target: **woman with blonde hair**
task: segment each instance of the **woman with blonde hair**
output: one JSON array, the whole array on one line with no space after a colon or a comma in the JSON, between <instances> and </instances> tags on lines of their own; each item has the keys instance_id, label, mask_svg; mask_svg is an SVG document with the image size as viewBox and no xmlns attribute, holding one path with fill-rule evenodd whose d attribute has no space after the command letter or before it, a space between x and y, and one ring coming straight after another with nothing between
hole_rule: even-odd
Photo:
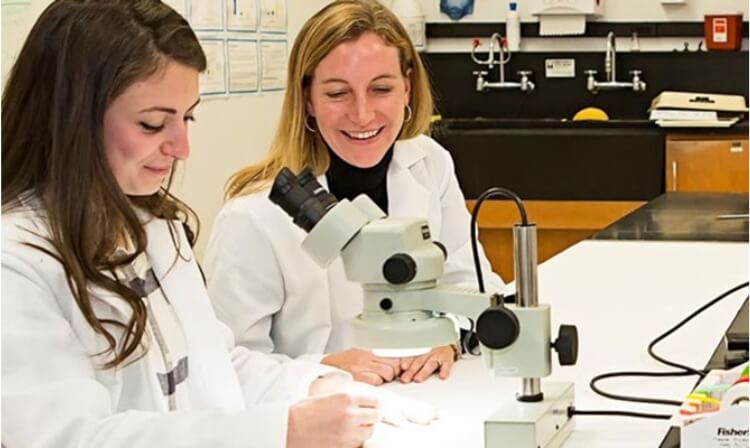
<instances>
[{"instance_id":1,"label":"woman with blonde hair","mask_svg":"<svg viewBox=\"0 0 750 448\"><path fill-rule=\"evenodd\" d=\"M236 173L227 184L228 201L216 219L206 257L208 285L218 317L232 328L239 343L256 350L293 357L312 359L351 372L356 379L376 385L398 379L404 382L423 381L435 372L445 379L460 352L459 345L439 347L420 357L399 359L384 358L351 346L348 322L362 310L362 287L346 280L340 260L323 270L303 253L300 244L305 235L283 211L267 199L271 181L283 166L297 172L309 165L321 183L340 199L366 194L391 216L427 217L433 236L447 247L448 254L443 284L476 286L469 233L469 218L449 153L428 136L433 103L426 71L402 24L392 12L375 0L337 0L324 7L304 24L291 50L282 114L267 158ZM504 285L498 276L491 273L486 257L480 256L490 289L500 290Z\"/></svg>"}]
</instances>

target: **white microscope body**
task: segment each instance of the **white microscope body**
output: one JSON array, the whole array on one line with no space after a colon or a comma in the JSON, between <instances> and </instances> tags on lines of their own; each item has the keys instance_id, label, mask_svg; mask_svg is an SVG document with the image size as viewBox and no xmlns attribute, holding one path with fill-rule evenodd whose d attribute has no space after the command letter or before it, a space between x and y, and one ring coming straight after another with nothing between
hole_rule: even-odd
<instances>
[{"instance_id":1,"label":"white microscope body","mask_svg":"<svg viewBox=\"0 0 750 448\"><path fill-rule=\"evenodd\" d=\"M348 280L363 284L364 296L363 312L352 321L354 342L356 346L378 350L420 349L425 352L432 347L453 344L458 340L454 323L446 314L465 316L475 321L483 358L497 376L523 377L521 392L485 421L485 446L490 447L551 448L561 446L574 427L574 421L567 411L574 405L573 384L545 382L543 393L539 379L551 373L551 348L557 349L562 365L575 363L578 342L575 327L561 326L560 337L552 344L550 337L550 306L537 304L536 271L536 230L534 225L514 226L514 250L517 293L516 304L504 305L503 296L439 285L447 252L441 245L432 241L428 224L424 219L403 219L387 217L369 197L362 195L351 201L338 201L318 184L307 169L297 177L285 168L277 177L270 195L271 200L282 207L308 234L302 244L303 248L320 266L325 267L340 255Z\"/></svg>"}]
</instances>

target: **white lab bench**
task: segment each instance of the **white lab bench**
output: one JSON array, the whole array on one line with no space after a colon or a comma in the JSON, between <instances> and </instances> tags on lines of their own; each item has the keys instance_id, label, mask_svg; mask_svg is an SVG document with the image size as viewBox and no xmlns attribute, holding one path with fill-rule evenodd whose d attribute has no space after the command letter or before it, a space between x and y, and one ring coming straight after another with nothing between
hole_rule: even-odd
<instances>
[{"instance_id":1,"label":"white lab bench","mask_svg":"<svg viewBox=\"0 0 750 448\"><path fill-rule=\"evenodd\" d=\"M579 333L579 356L577 365L561 368L554 359L553 375L543 381L571 381L575 383L576 407L581 410L628 410L657 413L673 413L677 407L614 401L598 396L589 387L589 380L597 374L617 370L667 371L672 370L650 358L646 350L648 343L705 303L727 290L748 280L748 243L729 242L600 241L587 239L539 266L539 302L551 304L553 338L560 323L577 325ZM483 420L504 402L513 400L521 379L495 377L480 358L459 360L448 380L442 381L434 376L422 384L390 384L383 387L433 404L439 409L440 419L428 426L410 426L399 428L380 424L366 447L446 447L483 448ZM703 369L749 291L745 289L736 292L702 314L656 347L655 351L667 359ZM564 447L657 447L669 429L669 421L605 416L576 416L574 430ZM696 377L610 379L599 383L604 389L615 393L682 400L696 382Z\"/></svg>"}]
</instances>

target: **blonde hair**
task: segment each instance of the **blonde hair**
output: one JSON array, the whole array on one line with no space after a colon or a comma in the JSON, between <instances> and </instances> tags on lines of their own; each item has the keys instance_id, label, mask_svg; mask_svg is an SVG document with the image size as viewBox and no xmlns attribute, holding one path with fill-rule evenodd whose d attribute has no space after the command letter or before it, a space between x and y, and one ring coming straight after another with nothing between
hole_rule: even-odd
<instances>
[{"instance_id":1,"label":"blonde hair","mask_svg":"<svg viewBox=\"0 0 750 448\"><path fill-rule=\"evenodd\" d=\"M378 35L389 45L398 49L401 73L409 78L411 89L411 119L405 121L398 139L408 139L428 132L433 108L433 102L427 73L404 27L391 11L376 0L337 0L323 8L306 22L295 40L289 58L286 88L281 116L268 155L259 162L239 170L228 180L225 193L227 199L253 192L266 187L282 168L286 167L297 173L307 165L319 176L328 169L329 159L326 145L319 133L310 132L305 129L307 95L314 71L320 62L339 44L356 39L366 32L372 32Z\"/></svg>"}]
</instances>

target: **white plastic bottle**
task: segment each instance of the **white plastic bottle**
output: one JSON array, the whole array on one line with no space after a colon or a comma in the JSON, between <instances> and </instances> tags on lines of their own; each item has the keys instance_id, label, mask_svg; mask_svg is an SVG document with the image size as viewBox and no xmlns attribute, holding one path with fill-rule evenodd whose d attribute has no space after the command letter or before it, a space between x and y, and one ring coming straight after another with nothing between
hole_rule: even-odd
<instances>
[{"instance_id":1,"label":"white plastic bottle","mask_svg":"<svg viewBox=\"0 0 750 448\"><path fill-rule=\"evenodd\" d=\"M406 29L417 51L424 51L426 47L426 22L425 17L418 0L395 0L390 8L400 20Z\"/></svg>"},{"instance_id":2,"label":"white plastic bottle","mask_svg":"<svg viewBox=\"0 0 750 448\"><path fill-rule=\"evenodd\" d=\"M513 1L509 3L509 10L506 19L506 36L508 47L511 52L515 52L520 50L521 33L520 32L520 17L517 8L517 2Z\"/></svg>"}]
</instances>

